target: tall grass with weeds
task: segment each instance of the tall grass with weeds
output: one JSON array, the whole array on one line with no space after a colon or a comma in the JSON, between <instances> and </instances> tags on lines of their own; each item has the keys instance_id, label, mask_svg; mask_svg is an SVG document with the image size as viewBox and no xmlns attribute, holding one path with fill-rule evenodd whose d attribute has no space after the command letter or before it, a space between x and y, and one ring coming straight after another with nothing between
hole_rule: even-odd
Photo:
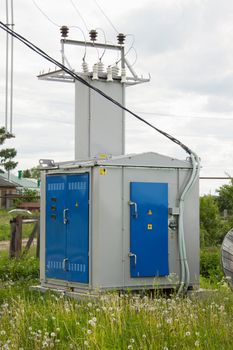
<instances>
[{"instance_id":1,"label":"tall grass with weeds","mask_svg":"<svg viewBox=\"0 0 233 350\"><path fill-rule=\"evenodd\" d=\"M70 299L63 294L56 294L50 293L42 294L28 290L29 286L38 282L38 260L30 256L21 261L7 261L7 257L3 256L0 261L0 349L12 350L71 349L96 349L100 350L143 349L157 350L184 349L233 349L232 329L233 325L233 296L227 285L223 282L219 283L218 288L214 293L194 299L181 298L174 295L166 298L159 295L154 298L126 293L111 293L102 295L97 299L82 301Z\"/></svg>"}]
</instances>

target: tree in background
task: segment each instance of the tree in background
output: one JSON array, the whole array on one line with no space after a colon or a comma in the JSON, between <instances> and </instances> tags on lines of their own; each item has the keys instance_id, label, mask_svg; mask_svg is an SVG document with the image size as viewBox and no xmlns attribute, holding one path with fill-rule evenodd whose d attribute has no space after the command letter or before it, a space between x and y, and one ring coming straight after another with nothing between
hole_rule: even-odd
<instances>
[{"instance_id":1,"label":"tree in background","mask_svg":"<svg viewBox=\"0 0 233 350\"><path fill-rule=\"evenodd\" d=\"M0 167L7 171L13 170L17 165L18 163L13 160L17 154L17 150L16 152L15 148L6 148L0 150ZM14 137L13 135L7 132L6 131L4 127L0 127L0 146L3 145L6 140Z\"/></svg>"},{"instance_id":2,"label":"tree in background","mask_svg":"<svg viewBox=\"0 0 233 350\"><path fill-rule=\"evenodd\" d=\"M218 207L219 205L219 209L222 213L226 209L229 215L233 215L233 179L230 179L230 183L222 186L217 190L218 195L217 199Z\"/></svg>"},{"instance_id":3,"label":"tree in background","mask_svg":"<svg viewBox=\"0 0 233 350\"><path fill-rule=\"evenodd\" d=\"M211 195L205 195L200 198L200 223L201 241L201 245L204 246L210 246L219 243L221 234L221 219L217 203L216 202L215 197Z\"/></svg>"},{"instance_id":4,"label":"tree in background","mask_svg":"<svg viewBox=\"0 0 233 350\"><path fill-rule=\"evenodd\" d=\"M23 177L25 178L29 178L40 179L40 170L36 167L32 167L34 168L24 170L23 173Z\"/></svg>"}]
</instances>

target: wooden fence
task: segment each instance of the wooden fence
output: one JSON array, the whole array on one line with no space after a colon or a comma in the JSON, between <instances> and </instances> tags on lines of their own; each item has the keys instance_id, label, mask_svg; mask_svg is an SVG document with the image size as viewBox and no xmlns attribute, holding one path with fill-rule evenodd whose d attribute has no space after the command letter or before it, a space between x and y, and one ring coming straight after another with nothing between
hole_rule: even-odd
<instances>
[{"instance_id":1,"label":"wooden fence","mask_svg":"<svg viewBox=\"0 0 233 350\"><path fill-rule=\"evenodd\" d=\"M9 257L12 258L16 258L18 259L25 255L28 251L32 244L34 239L36 239L37 244L36 245L36 256L39 257L40 245L40 221L38 217L29 218L19 215L11 220L10 219L11 234L9 252ZM28 224L30 223L34 223L34 226L32 231L29 237L25 247L22 246L22 237L23 225Z\"/></svg>"}]
</instances>

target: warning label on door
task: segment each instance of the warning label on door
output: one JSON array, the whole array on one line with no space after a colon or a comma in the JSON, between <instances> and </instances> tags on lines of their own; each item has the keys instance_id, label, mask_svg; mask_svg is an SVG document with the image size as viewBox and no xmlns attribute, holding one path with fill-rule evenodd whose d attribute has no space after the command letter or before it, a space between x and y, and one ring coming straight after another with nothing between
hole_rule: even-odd
<instances>
[{"instance_id":1,"label":"warning label on door","mask_svg":"<svg viewBox=\"0 0 233 350\"><path fill-rule=\"evenodd\" d=\"M148 230L152 230L152 224L148 224L147 226Z\"/></svg>"},{"instance_id":2,"label":"warning label on door","mask_svg":"<svg viewBox=\"0 0 233 350\"><path fill-rule=\"evenodd\" d=\"M100 168L99 171L100 175L106 175L107 171L105 168Z\"/></svg>"}]
</instances>

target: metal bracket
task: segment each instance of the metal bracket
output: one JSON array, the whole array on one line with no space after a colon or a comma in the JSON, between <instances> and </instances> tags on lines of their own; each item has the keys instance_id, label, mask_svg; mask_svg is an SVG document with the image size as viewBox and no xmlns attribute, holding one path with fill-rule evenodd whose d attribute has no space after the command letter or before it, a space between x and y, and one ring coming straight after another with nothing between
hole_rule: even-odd
<instances>
[{"instance_id":1,"label":"metal bracket","mask_svg":"<svg viewBox=\"0 0 233 350\"><path fill-rule=\"evenodd\" d=\"M51 169L57 168L56 164L55 164L54 160L50 159L40 159L39 162L40 166L40 170L46 169L50 169L53 168Z\"/></svg>"}]
</instances>

